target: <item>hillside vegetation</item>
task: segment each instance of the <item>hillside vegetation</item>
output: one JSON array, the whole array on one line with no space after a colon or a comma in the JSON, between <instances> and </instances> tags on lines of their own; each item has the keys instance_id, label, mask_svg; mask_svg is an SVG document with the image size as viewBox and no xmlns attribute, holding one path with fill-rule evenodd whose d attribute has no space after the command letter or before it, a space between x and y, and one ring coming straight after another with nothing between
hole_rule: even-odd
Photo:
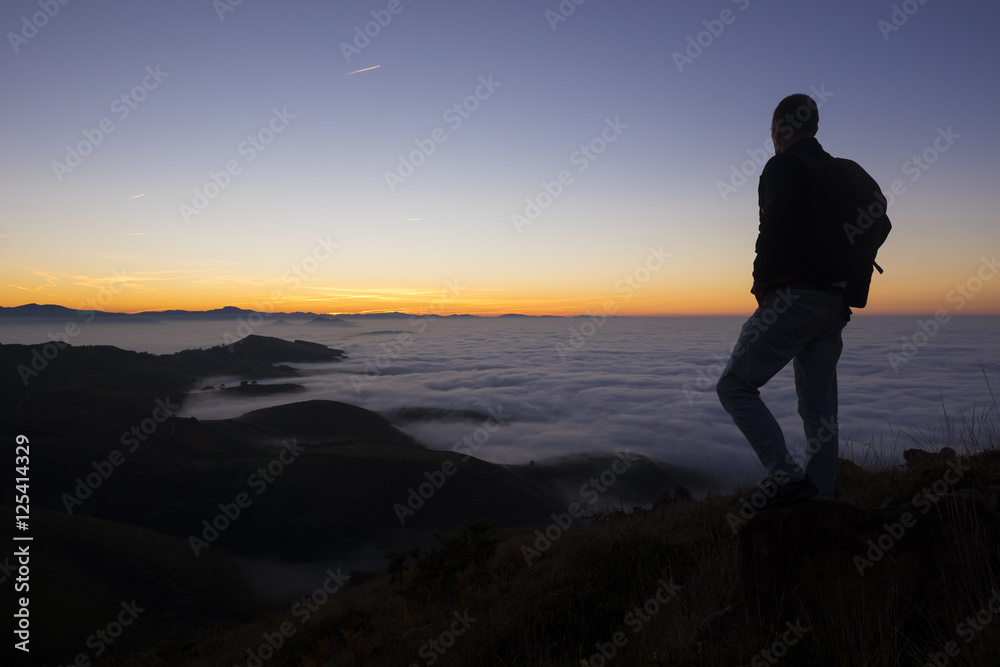
<instances>
[{"instance_id":1,"label":"hillside vegetation","mask_svg":"<svg viewBox=\"0 0 1000 667\"><path fill-rule=\"evenodd\" d=\"M347 587L313 597L315 609L306 619L285 607L251 624L208 633L198 646L165 645L117 664L216 666L265 664L277 667L443 665L599 666L604 665L716 666L813 665L837 667L996 666L1000 647L1000 596L991 604L1000 576L998 570L971 573L981 585L983 612L969 619L953 619L957 632L942 637L906 636L895 619L870 613L864 618L844 618L830 627L753 624L715 636L697 634L704 619L739 599L737 536L730 524L741 500L756 490L748 486L728 495L693 500L681 490L663 496L652 509L606 512L562 529L557 515L546 530L499 530L473 518L432 547L390 552L388 569L356 578ZM887 461L878 445L872 443L852 453L864 466L842 459L837 478L839 500L864 508L908 501L928 492L949 467L943 457L910 455L907 466ZM1000 455L997 413L993 407L920 445L927 451L954 446L968 470L948 492L1000 485Z\"/></svg>"},{"instance_id":2,"label":"hillside vegetation","mask_svg":"<svg viewBox=\"0 0 1000 667\"><path fill-rule=\"evenodd\" d=\"M275 667L441 665L570 666L633 665L702 666L816 665L890 667L995 666L1000 650L1000 552L997 548L999 488L984 500L977 494L963 496L970 529L950 546L983 544L994 552L964 568L930 573L971 593L965 605L935 609L973 609L973 617L936 618L944 633L912 632L924 619L902 619L893 604L924 584L896 562L897 550L879 564L897 589L889 603L806 627L746 615L741 625L702 622L743 599L740 512L756 487L702 497L709 480L693 471L622 452L604 452L522 466L502 466L456 452L428 450L383 415L335 401L303 401L212 421L176 416L185 398L209 374L248 380L297 376L287 359L337 361L342 352L308 343L251 337L242 345L158 356L103 347L52 347L50 358L34 354L45 346L0 345L0 363L29 370L0 377L0 425L31 438L32 601L35 663L53 665L84 661L126 667L160 665ZM928 434L899 466L891 447L874 442L843 454L837 480L839 501L861 508L889 507L969 489L1000 487L1000 422L995 401L967 418L945 415L943 432ZM484 416L440 408L396 406L400 425L416 420L480 420ZM127 613L139 615L113 643L93 640ZM10 467L0 471L4 489L15 489ZM13 571L10 554L0 554L5 573ZM770 596L794 598L798 591L774 590ZM817 573L837 586L837 571ZM956 480L947 475L956 464L963 472Z\"/></svg>"}]
</instances>

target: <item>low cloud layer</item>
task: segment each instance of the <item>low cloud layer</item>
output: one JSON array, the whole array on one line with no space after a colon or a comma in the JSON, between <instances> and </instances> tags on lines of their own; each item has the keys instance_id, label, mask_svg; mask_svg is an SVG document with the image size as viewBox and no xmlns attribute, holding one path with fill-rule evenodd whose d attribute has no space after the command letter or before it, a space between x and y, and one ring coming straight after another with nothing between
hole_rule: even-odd
<instances>
[{"instance_id":1,"label":"low cloud layer","mask_svg":"<svg viewBox=\"0 0 1000 667\"><path fill-rule=\"evenodd\" d=\"M416 421L402 427L430 448L448 449L467 438L476 445L475 456L499 463L518 463L575 453L622 448L713 474L722 486L761 478L764 470L718 401L713 387L742 324L741 317L611 319L598 324L588 319L453 319L361 321L361 327L324 330L261 327L254 333L312 340L346 350L350 358L340 364L297 366L306 375L298 380L308 393L237 399L212 392L193 395L185 406L184 415L207 419L231 417L268 405L311 399L337 400L385 413L405 406L472 410L502 417L503 427L488 431L475 421ZM901 450L945 434L944 414L960 422L992 404L986 380L1000 384L1000 317L955 318L928 334L927 319L856 315L845 331L845 348L839 367L841 440L849 440L848 454L860 460L864 445L873 439L887 459L900 459ZM104 326L79 343L106 343L159 352L221 343L219 325L170 324L164 329ZM775 377L762 393L783 428L791 448L804 445L790 366ZM234 382L239 378L207 378L205 383Z\"/></svg>"}]
</instances>

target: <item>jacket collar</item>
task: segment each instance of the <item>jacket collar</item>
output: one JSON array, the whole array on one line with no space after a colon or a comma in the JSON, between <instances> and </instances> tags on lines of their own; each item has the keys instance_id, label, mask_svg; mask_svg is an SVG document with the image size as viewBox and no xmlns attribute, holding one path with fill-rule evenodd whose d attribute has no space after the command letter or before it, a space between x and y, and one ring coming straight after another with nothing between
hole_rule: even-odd
<instances>
[{"instance_id":1,"label":"jacket collar","mask_svg":"<svg viewBox=\"0 0 1000 667\"><path fill-rule=\"evenodd\" d=\"M811 155L818 158L831 158L832 156L825 151L815 137L808 137L795 142L784 151L784 153L803 153Z\"/></svg>"}]
</instances>

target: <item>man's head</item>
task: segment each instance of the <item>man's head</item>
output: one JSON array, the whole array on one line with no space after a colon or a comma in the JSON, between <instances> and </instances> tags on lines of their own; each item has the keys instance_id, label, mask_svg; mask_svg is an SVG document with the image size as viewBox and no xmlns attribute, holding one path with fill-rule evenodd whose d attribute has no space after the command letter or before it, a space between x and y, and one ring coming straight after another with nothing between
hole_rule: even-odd
<instances>
[{"instance_id":1,"label":"man's head","mask_svg":"<svg viewBox=\"0 0 1000 667\"><path fill-rule=\"evenodd\" d=\"M772 117L771 130L771 135L775 148L775 153L780 154L792 144L800 139L814 137L818 128L818 107L812 98L804 94L794 94L784 98L777 106Z\"/></svg>"}]
</instances>

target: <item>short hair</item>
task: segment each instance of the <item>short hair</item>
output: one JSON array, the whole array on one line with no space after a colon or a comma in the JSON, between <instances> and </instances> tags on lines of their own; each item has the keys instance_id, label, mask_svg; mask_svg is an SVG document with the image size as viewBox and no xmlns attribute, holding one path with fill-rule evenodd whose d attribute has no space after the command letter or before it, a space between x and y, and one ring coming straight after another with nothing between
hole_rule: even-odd
<instances>
[{"instance_id":1,"label":"short hair","mask_svg":"<svg viewBox=\"0 0 1000 667\"><path fill-rule=\"evenodd\" d=\"M775 109L772 119L778 131L790 138L791 136L800 135L814 136L818 129L818 107L816 103L810 96L803 94L792 94L781 100Z\"/></svg>"}]
</instances>

